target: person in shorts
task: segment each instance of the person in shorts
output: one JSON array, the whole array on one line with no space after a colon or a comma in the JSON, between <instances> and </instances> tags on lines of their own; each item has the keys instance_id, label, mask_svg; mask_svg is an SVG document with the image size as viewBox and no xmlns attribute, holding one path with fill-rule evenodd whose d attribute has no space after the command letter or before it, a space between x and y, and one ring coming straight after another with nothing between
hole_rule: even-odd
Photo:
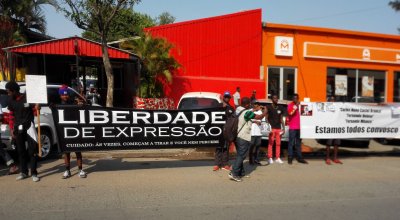
<instances>
[{"instance_id":1,"label":"person in shorts","mask_svg":"<svg viewBox=\"0 0 400 220\"><path fill-rule=\"evenodd\" d=\"M331 165L332 164L330 156L330 147L333 146L333 163L339 164L343 164L338 158L338 147L341 143L341 140L339 139L328 139L326 143L326 158L325 162L327 165ZM334 96L330 96L328 99L328 102L335 102L335 98Z\"/></svg>"}]
</instances>

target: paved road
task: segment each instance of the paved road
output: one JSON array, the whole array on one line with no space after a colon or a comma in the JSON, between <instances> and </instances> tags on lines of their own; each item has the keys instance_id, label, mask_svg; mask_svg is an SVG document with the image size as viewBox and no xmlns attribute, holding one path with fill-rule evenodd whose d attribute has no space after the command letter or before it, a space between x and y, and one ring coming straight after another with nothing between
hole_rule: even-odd
<instances>
[{"instance_id":1,"label":"paved road","mask_svg":"<svg viewBox=\"0 0 400 220\"><path fill-rule=\"evenodd\" d=\"M137 158L119 159L91 159L85 161L85 167L89 174L87 179L80 179L73 170L74 177L62 181L62 160L54 160L41 163L39 170L42 180L38 183L33 183L30 178L16 183L15 176L4 176L5 168L0 166L0 219L172 219L375 219L398 219L400 205L400 157L359 157L343 159L344 165L326 166L322 160L311 160L309 165L295 164L291 166L286 164L278 165L261 166L254 169L248 166L250 177L239 183L228 180L226 171L211 172L212 161L181 161L169 159L141 159Z\"/></svg>"}]
</instances>

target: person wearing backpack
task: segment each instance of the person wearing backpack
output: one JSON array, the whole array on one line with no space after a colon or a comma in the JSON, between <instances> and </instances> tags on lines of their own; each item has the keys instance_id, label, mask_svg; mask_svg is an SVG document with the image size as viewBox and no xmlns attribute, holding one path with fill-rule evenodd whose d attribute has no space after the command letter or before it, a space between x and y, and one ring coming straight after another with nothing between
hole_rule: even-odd
<instances>
[{"instance_id":1,"label":"person wearing backpack","mask_svg":"<svg viewBox=\"0 0 400 220\"><path fill-rule=\"evenodd\" d=\"M229 135L224 135L224 145L222 146L217 147L215 151L215 164L213 168L213 171L217 171L217 170L221 169L229 171L231 170L231 166L229 164L229 147L233 140L232 140L227 136ZM222 105L225 109L226 115L226 122L233 120L234 120L234 110L232 106L230 105L231 95L229 91L225 91L223 95ZM226 127L227 131L229 128L225 126L224 129L224 132ZM230 123L226 123L226 125L228 124Z\"/></svg>"},{"instance_id":2,"label":"person wearing backpack","mask_svg":"<svg viewBox=\"0 0 400 220\"><path fill-rule=\"evenodd\" d=\"M237 117L238 121L237 131L233 131L236 138L236 149L237 155L231 171L228 176L232 180L238 182L242 181L241 178L245 176L245 172L243 162L245 160L248 151L251 144L251 126L252 124L251 119L261 120L263 118L267 116L267 112L265 109L261 115L256 115L250 108L250 98L244 97L242 100L241 105L236 110Z\"/></svg>"}]
</instances>

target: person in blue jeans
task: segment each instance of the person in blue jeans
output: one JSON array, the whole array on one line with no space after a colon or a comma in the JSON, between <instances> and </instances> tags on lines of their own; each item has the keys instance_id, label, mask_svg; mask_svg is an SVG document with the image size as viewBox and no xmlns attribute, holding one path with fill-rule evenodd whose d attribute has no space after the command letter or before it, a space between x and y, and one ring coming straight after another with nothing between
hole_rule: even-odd
<instances>
[{"instance_id":1,"label":"person in blue jeans","mask_svg":"<svg viewBox=\"0 0 400 220\"><path fill-rule=\"evenodd\" d=\"M261 115L255 115L250 108L250 98L244 97L241 102L241 106L236 109L236 115L238 115L238 134L236 140L236 149L237 155L231 171L228 175L231 180L238 182L242 181L241 177L245 176L245 172L243 162L245 160L251 144L251 126L252 124L251 119L255 119L260 120L265 117L267 113L266 108Z\"/></svg>"}]
</instances>

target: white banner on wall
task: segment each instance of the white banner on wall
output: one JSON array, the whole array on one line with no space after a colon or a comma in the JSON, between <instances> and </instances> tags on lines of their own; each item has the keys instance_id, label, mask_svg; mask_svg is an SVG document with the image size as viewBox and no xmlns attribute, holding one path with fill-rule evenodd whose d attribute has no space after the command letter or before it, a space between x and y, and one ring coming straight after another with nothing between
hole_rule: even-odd
<instances>
[{"instance_id":1,"label":"white banner on wall","mask_svg":"<svg viewBox=\"0 0 400 220\"><path fill-rule=\"evenodd\" d=\"M334 102L322 102L316 103L301 103L301 138L319 139L344 138L400 138L400 104L377 105L371 104L344 103Z\"/></svg>"}]
</instances>

